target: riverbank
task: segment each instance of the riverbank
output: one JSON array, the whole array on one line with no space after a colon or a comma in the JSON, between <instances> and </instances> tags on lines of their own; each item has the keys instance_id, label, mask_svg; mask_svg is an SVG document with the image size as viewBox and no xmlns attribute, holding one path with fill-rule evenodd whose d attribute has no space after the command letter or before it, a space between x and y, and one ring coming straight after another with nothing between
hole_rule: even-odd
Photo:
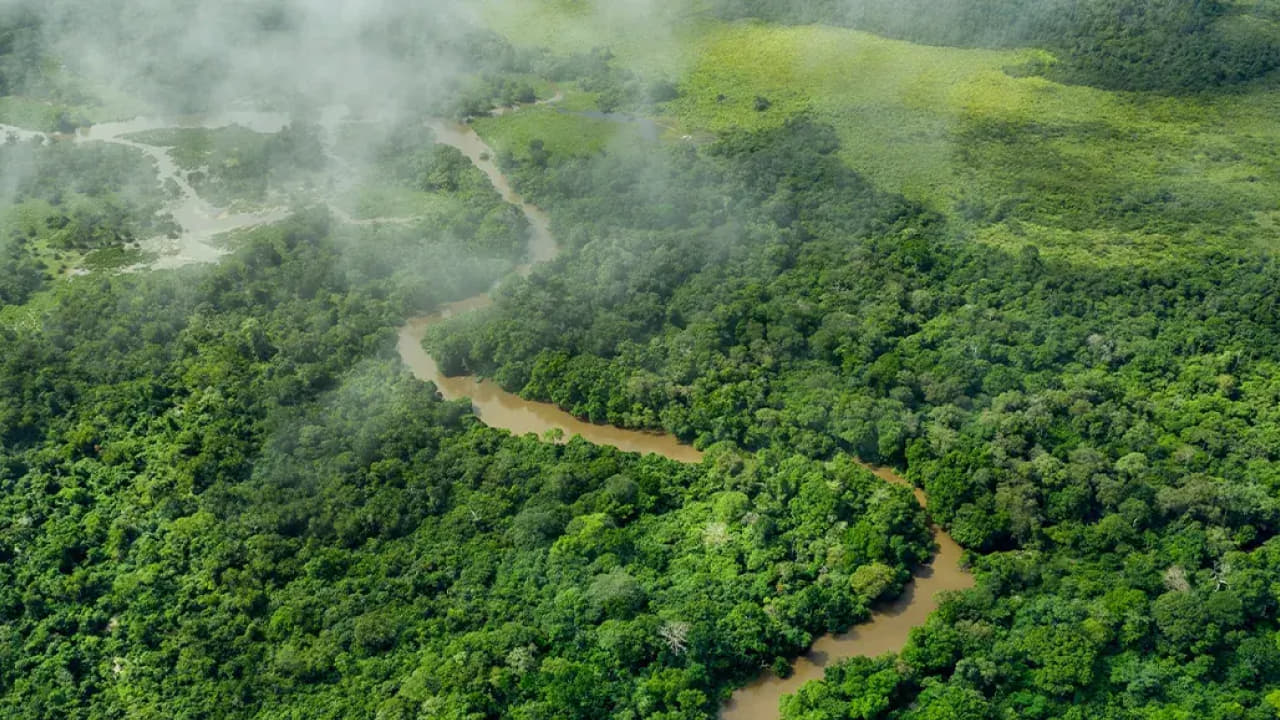
<instances>
[{"instance_id":1,"label":"riverbank","mask_svg":"<svg viewBox=\"0 0 1280 720\"><path fill-rule=\"evenodd\" d=\"M772 720L779 716L779 701L809 681L822 678L824 667L849 657L878 655L902 649L912 629L924 623L937 606L938 593L972 588L975 579L960 566L962 549L944 532L935 526L932 534L939 549L929 564L918 568L904 592L891 603L874 611L870 619L840 634L820 637L793 665L791 674L784 679L769 671L733 694L720 713L723 720ZM418 379L433 382L446 399L470 398L476 416L487 425L520 434L529 433L566 438L578 435L593 443L613 446L626 451L657 454L681 462L700 462L703 453L665 434L587 423L548 403L532 402L505 391L492 382L471 376L446 377L421 344L428 328L451 317L488 306L491 301L487 293L446 305L435 313L413 318L400 328L397 349L402 360ZM493 161L494 153L471 128L433 119L430 124L439 142L458 148L486 175L505 200L521 209L532 225L529 259L534 263L553 259L559 251L546 212L523 200ZM922 506L927 506L927 496L891 470L863 465L885 481L911 488Z\"/></svg>"}]
</instances>

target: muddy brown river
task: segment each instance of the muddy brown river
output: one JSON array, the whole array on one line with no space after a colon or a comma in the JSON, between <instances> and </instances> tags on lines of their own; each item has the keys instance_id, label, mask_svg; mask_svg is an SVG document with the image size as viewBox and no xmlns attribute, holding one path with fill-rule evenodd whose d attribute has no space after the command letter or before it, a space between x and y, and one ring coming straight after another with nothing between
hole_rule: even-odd
<instances>
[{"instance_id":1,"label":"muddy brown river","mask_svg":"<svg viewBox=\"0 0 1280 720\"><path fill-rule=\"evenodd\" d=\"M911 629L924 623L936 606L937 592L970 588L974 579L959 566L961 550L949 536L935 528L934 537L939 550L929 565L920 568L899 599L876 610L870 619L841 634L821 637L794 663L792 674L784 679L766 671L750 684L736 691L720 712L722 720L773 720L779 716L779 700L810 680L820 679L826 665L852 656L876 656L902 648ZM656 453L680 462L700 462L703 453L664 434L587 423L552 405L527 401L504 391L491 382L471 377L444 377L421 343L425 330L443 319L489 305L490 297L486 293L445 306L435 313L411 319L399 331L398 348L401 358L418 378L434 382L446 399L470 398L476 414L487 425L520 434L532 432L541 435L558 428L566 438L578 435L591 442L640 453ZM209 243L219 233L276 221L286 213L279 209L239 215L223 212L202 201L165 150L127 139L126 134L166 127L221 127L238 124L260 132L278 132L289 120L279 113L246 112L201 118L138 119L95 126L76 135L75 142L101 141L129 146L143 152L154 161L160 181L172 180L178 184L179 195L168 208L185 230L165 252L156 267L215 260L223 252ZM532 225L528 257L531 264L553 259L558 251L547 214L518 195L494 161L495 154L471 128L441 119L427 120L439 142L457 148L486 175L503 198L520 209ZM0 125L0 141L8 133L23 139L46 139L47 135ZM906 480L884 468L866 467L888 482L911 487ZM919 489L912 489L923 506L927 499ZM530 271L530 264L518 269L522 275ZM404 221L397 218L358 222ZM326 119L326 127L337 119Z\"/></svg>"},{"instance_id":2,"label":"muddy brown river","mask_svg":"<svg viewBox=\"0 0 1280 720\"><path fill-rule=\"evenodd\" d=\"M939 550L929 564L919 569L900 597L874 611L871 618L842 634L819 637L806 654L794 661L792 673L785 680L768 671L733 694L720 713L722 720L774 720L780 715L779 701L808 681L821 678L826 665L854 656L872 657L902 649L912 628L922 625L938 604L935 597L938 592L971 588L974 578L960 567L961 549L947 534L934 527L934 538ZM487 425L520 434L532 432L541 435L558 428L566 438L578 435L591 442L641 453L656 453L681 462L699 462L703 453L665 434L624 429L585 422L551 404L528 401L506 392L492 382L469 376L445 377L421 344L425 331L432 325L450 317L490 305L489 295L484 294L447 305L435 313L411 319L399 331L398 348L401 358L417 378L433 381L446 399L470 398L476 415ZM555 258L558 248L545 213L519 196L493 161L495 154L471 128L433 119L430 124L439 142L458 148L487 176L506 201L520 208L532 226L529 255L531 264ZM912 487L904 478L886 469L864 466L889 483ZM922 490L911 488L922 505L927 503Z\"/></svg>"}]
</instances>

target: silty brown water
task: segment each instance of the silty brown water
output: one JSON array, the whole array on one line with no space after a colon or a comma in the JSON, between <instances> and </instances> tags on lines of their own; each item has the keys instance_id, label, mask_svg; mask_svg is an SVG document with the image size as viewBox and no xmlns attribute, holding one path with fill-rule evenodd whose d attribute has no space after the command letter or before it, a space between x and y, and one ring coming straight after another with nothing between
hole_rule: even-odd
<instances>
[{"instance_id":1,"label":"silty brown water","mask_svg":"<svg viewBox=\"0 0 1280 720\"><path fill-rule=\"evenodd\" d=\"M530 223L531 231L528 254L529 263L534 264L551 260L558 254L558 245L551 232L549 216L539 208L525 201L514 189L495 161L495 153L470 127L440 119L428 119L427 125L434 133L438 142L458 149L479 169L485 174L504 200L520 209ZM522 274L528 271L526 267L521 269Z\"/></svg>"},{"instance_id":2,"label":"silty brown water","mask_svg":"<svg viewBox=\"0 0 1280 720\"><path fill-rule=\"evenodd\" d=\"M821 678L826 665L854 656L872 657L902 649L912 628L922 625L937 606L937 593L973 587L973 577L961 567L961 548L945 533L934 526L933 534L938 550L930 564L919 569L900 597L873 612L870 619L841 634L822 636L793 665L793 673L784 679L768 671L735 693L721 711L722 720L775 720L778 716L781 697L793 693L806 682ZM470 398L477 416L488 425L521 434L559 429L568 437L577 434L591 442L643 453L653 452L681 462L698 462L702 453L666 435L585 423L551 404L528 401L506 392L493 383L470 376L446 377L420 343L428 327L450 317L490 305L487 293L448 305L434 314L413 318L399 330L398 348L401 358L418 378L434 382L446 399ZM493 160L494 153L470 128L438 120L429 122L439 142L458 148L487 175L504 199L522 209L532 227L529 257L533 263L554 259L558 251L546 213L519 197ZM928 503L922 491L888 469L863 465L886 481L911 488L922 507Z\"/></svg>"},{"instance_id":3,"label":"silty brown water","mask_svg":"<svg viewBox=\"0 0 1280 720\"><path fill-rule=\"evenodd\" d=\"M902 594L890 604L873 611L871 618L844 633L819 637L807 652L792 664L792 673L785 679L768 670L750 684L734 692L720 713L721 720L776 720L780 715L779 704L783 696L793 694L807 682L822 678L826 666L850 657L874 657L890 652L897 652L904 646L912 629L923 624L938 606L937 593L973 587L974 578L961 567L961 549L950 536L935 526L932 534L938 549L930 563L918 569ZM909 485L906 480L888 470L864 465L880 477L896 484ZM923 493L913 488L918 499L923 500Z\"/></svg>"},{"instance_id":4,"label":"silty brown water","mask_svg":"<svg viewBox=\"0 0 1280 720\"><path fill-rule=\"evenodd\" d=\"M960 568L960 547L936 527L933 534L939 550L929 565L920 569L899 599L875 611L870 619L843 634L820 637L805 655L795 661L792 674L785 680L768 671L733 695L720 714L724 720L772 720L779 716L779 700L808 681L820 678L825 665L853 656L875 656L902 648L911 629L923 623L936 607L935 593L972 587L974 578ZM402 359L418 378L433 381L447 399L469 397L478 416L488 425L520 433L561 430L567 438L577 434L591 442L643 453L653 452L680 462L699 462L703 454L665 434L631 430L584 422L552 405L527 401L475 377L444 377L420 343L427 328L443 319L489 305L488 294L449 304L436 313L411 319L399 331L398 351ZM243 112L200 118L139 118L126 122L97 125L76 136L76 142L102 141L129 146L146 154L155 162L160 181L174 180L181 194L168 209L185 229L176 253L171 252L158 266L215 260L222 252L207 243L216 234L282 219L286 213L280 209L241 214L224 214L201 199L165 150L124 138L127 134L172 127L217 128L237 124L259 132L276 133L288 124L288 117L280 113ZM487 177L505 200L521 209L532 226L528 259L535 264L553 259L558 251L547 214L518 195L494 161L495 153L468 127L436 118L428 121L439 142L457 148ZM892 483L909 486L906 480L888 470L867 466L880 477ZM0 125L0 130L19 135L23 140L47 135ZM924 493L913 488L918 500L925 505Z\"/></svg>"}]
</instances>

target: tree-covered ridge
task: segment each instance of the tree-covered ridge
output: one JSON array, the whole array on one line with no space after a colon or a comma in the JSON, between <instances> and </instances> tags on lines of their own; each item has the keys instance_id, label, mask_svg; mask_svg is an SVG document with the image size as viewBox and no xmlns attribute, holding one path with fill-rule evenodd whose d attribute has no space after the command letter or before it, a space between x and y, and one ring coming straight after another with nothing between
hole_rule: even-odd
<instances>
[{"instance_id":1,"label":"tree-covered ridge","mask_svg":"<svg viewBox=\"0 0 1280 720\"><path fill-rule=\"evenodd\" d=\"M38 330L5 330L0 411L0 696L16 717L334 717L599 716L601 708L636 717L703 717L714 711L724 689L808 645L813 635L859 620L877 595L895 591L930 550L929 532L914 498L848 462L824 464L773 453L686 466L573 442L563 447L488 429L473 420L465 404L443 402L390 358L395 298L376 267L354 268L320 212L262 231L214 270L91 278L65 285ZM417 282L450 275L444 266L418 274Z\"/></svg>"},{"instance_id":2,"label":"tree-covered ridge","mask_svg":"<svg viewBox=\"0 0 1280 720\"><path fill-rule=\"evenodd\" d=\"M750 0L718 0L710 6L723 17L755 17L780 22L822 22L844 25L924 44L1001 48L1038 45L1056 54L1058 62L1011 70L1043 73L1054 79L1113 89L1188 92L1254 81L1280 68L1280 13L1274 3L1225 0L1175 0L1167 3L1136 0L862 0L853 3L824 0L794 3L779 3Z\"/></svg>"},{"instance_id":3,"label":"tree-covered ridge","mask_svg":"<svg viewBox=\"0 0 1280 720\"><path fill-rule=\"evenodd\" d=\"M964 546L989 553L977 560L980 590L936 619L905 653L900 698L877 713L943 697L921 689L946 681L982 694L993 716L1059 717L1071 703L1117 717L1140 717L1168 704L1195 710L1231 701L1256 709L1277 656L1274 592L1257 583L1270 571L1279 514L1275 467L1277 318L1268 299L1280 273L1269 253L1249 249L1117 270L1043 260L1031 245L1016 254L991 250L952 235L951 222L895 197L878 194L835 158L835 135L821 126L796 121L779 131L731 135L704 153L683 147L658 160L651 151L553 162L547 172L522 171L526 190L549 208L573 249L547 270L500 291L494 308L436 329L427 342L448 367L489 374L507 387L605 423L660 427L701 444L727 440L745 447L785 447L818 457L847 451L873 461L903 464L930 495L930 511ZM1138 676L1163 678L1170 690L1125 695ZM986 613L983 635L958 641ZM1051 659L1057 646L1072 647L1079 657ZM981 683L958 674L962 665L980 674ZM1124 630L1127 616L1154 618Z\"/></svg>"}]
</instances>

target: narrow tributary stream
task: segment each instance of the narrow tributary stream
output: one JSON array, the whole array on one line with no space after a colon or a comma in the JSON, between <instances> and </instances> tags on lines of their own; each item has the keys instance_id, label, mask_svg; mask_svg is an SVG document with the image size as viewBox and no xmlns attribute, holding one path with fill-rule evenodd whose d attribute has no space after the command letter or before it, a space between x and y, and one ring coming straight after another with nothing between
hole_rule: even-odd
<instances>
[{"instance_id":1,"label":"narrow tributary stream","mask_svg":"<svg viewBox=\"0 0 1280 720\"><path fill-rule=\"evenodd\" d=\"M851 656L876 656L902 648L911 629L924 623L937 604L934 596L941 591L971 588L974 578L960 567L961 549L947 534L934 527L934 538L939 550L929 565L920 568L902 595L892 603L876 610L870 619L842 634L820 637L805 655L795 661L791 675L784 679L768 671L747 686L736 691L720 713L723 720L771 720L778 717L780 697L795 692L803 683L822 677L824 666ZM593 443L613 446L628 451L659 454L680 462L699 462L702 453L668 435L587 423L550 404L527 401L503 390L493 383L470 376L445 377L421 344L426 329L444 319L489 305L489 296L484 294L447 305L436 313L411 319L399 331L398 353L417 378L433 381L447 399L470 398L476 415L487 425L521 434L562 430L565 438L576 434ZM461 150L490 180L506 201L520 208L533 227L529 256L532 263L551 260L558 252L545 212L520 198L493 160L495 154L471 128L442 121L430 121L438 141ZM911 487L906 480L886 469L866 466L878 476L892 483ZM915 497L924 505L927 498L916 488Z\"/></svg>"},{"instance_id":2,"label":"narrow tributary stream","mask_svg":"<svg viewBox=\"0 0 1280 720\"><path fill-rule=\"evenodd\" d=\"M101 142L129 147L142 153L154 163L159 183L164 186L171 182L178 193L165 207L182 230L176 237L155 237L142 240L142 249L159 257L147 267L155 269L214 261L227 252L214 244L214 237L228 232L281 221L289 215L288 208L277 208L249 213L228 213L200 198L166 148L138 142L127 138L131 134L160 129L191 127L211 129L240 125L258 132L276 133L289 123L288 115L277 113L250 111L227 113L215 116L182 118L140 117L128 121L103 123L80 129L75 135L59 136L76 143ZM10 133L22 140L38 139L48 143L55 137L48 134L0 125L0 141Z\"/></svg>"},{"instance_id":3,"label":"narrow tributary stream","mask_svg":"<svg viewBox=\"0 0 1280 720\"><path fill-rule=\"evenodd\" d=\"M171 184L177 191L164 208L181 228L175 237L154 237L141 240L141 248L158 256L147 268L160 269L215 261L228 251L215 244L217 236L239 230L280 222L292 214L288 207L276 207L247 212L229 212L201 198L167 148L137 141L129 136L149 131L178 128L217 129L238 126L258 133L271 134L278 133L289 125L292 117L286 113L250 110L195 116L140 116L130 120L101 123L82 128L72 135L57 135L0 124L0 143L12 136L21 141L70 142L81 144L100 142L124 146L140 152L153 162L159 184L164 188ZM317 123L326 131L328 145L334 145L335 128L350 114L346 107L334 106L322 110ZM365 224L384 220L355 220L335 209L335 215L354 224ZM392 218L385 222L407 222L413 219Z\"/></svg>"}]
</instances>

